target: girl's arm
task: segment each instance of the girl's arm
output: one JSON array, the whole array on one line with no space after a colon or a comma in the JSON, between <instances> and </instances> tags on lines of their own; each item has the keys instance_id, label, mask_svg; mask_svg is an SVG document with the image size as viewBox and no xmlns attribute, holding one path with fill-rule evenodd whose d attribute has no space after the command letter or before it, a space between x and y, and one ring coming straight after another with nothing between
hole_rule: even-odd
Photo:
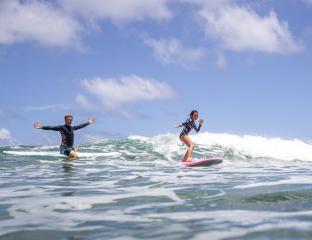
<instances>
[{"instance_id":1,"label":"girl's arm","mask_svg":"<svg viewBox=\"0 0 312 240\"><path fill-rule=\"evenodd\" d=\"M174 127L179 128L185 126L187 124L187 120L186 122L179 124L178 124Z\"/></svg>"},{"instance_id":2,"label":"girl's arm","mask_svg":"<svg viewBox=\"0 0 312 240\"><path fill-rule=\"evenodd\" d=\"M199 132L204 122L204 120L202 119L200 119L198 128L194 122L194 130L197 132Z\"/></svg>"}]
</instances>

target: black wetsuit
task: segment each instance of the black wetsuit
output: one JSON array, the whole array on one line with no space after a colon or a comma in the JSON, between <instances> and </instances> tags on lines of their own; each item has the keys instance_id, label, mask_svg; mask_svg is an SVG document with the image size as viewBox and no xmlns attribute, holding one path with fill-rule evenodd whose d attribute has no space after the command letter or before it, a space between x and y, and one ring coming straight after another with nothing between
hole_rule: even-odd
<instances>
[{"instance_id":1,"label":"black wetsuit","mask_svg":"<svg viewBox=\"0 0 312 240\"><path fill-rule=\"evenodd\" d=\"M60 147L61 149L61 154L64 154L69 155L70 151L73 149L74 139L74 131L80 129L90 124L88 123L84 123L77 126L59 125L61 126L43 126L42 129L44 130L48 130L59 131L61 134L62 138L62 142Z\"/></svg>"},{"instance_id":2,"label":"black wetsuit","mask_svg":"<svg viewBox=\"0 0 312 240\"><path fill-rule=\"evenodd\" d=\"M188 118L185 122L180 125L180 127L182 126L184 127L180 134L180 138L184 135L188 135L191 130L193 129L197 132L199 132L201 127L201 125L200 125L197 127L194 121L190 118Z\"/></svg>"}]
</instances>

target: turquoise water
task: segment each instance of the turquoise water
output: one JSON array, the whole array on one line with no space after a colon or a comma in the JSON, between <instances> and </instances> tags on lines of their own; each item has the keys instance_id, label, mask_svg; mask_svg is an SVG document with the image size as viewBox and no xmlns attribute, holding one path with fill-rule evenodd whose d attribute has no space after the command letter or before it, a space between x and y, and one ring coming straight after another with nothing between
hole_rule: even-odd
<instances>
[{"instance_id":1,"label":"turquoise water","mask_svg":"<svg viewBox=\"0 0 312 240\"><path fill-rule=\"evenodd\" d=\"M197 145L194 156L200 158L211 156L224 157L223 164L200 168L188 168L181 166L179 162L186 149L177 139L177 136L170 134L148 137L133 136L122 140L106 140L77 146L82 158L72 161L58 155L58 147L41 147L25 146L0 148L0 239L144 239L312 239L312 164L311 145L295 140L267 139L259 137L243 137L228 135L203 133L192 137Z\"/></svg>"}]
</instances>

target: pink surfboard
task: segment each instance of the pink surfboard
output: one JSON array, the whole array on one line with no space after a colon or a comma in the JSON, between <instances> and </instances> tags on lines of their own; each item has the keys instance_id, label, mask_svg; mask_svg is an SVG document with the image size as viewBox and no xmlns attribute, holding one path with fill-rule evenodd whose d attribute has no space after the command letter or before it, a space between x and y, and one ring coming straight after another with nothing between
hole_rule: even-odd
<instances>
[{"instance_id":1,"label":"pink surfboard","mask_svg":"<svg viewBox=\"0 0 312 240\"><path fill-rule=\"evenodd\" d=\"M189 167L196 167L205 166L209 166L222 163L223 161L223 159L222 158L212 157L214 158L209 158L201 160L197 160L197 159L190 161L181 161L182 165Z\"/></svg>"}]
</instances>

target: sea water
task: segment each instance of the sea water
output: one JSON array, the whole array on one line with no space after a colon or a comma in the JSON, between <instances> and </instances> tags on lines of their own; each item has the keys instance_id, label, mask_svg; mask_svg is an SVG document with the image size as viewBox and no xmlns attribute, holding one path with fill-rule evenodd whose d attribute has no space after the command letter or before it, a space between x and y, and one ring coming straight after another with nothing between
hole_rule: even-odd
<instances>
[{"instance_id":1,"label":"sea water","mask_svg":"<svg viewBox=\"0 0 312 240\"><path fill-rule=\"evenodd\" d=\"M288 140L250 136L240 136L225 134L202 133L191 137L196 145L193 158L218 157L224 158L224 162L218 165L194 168L183 167L179 162L183 157L186 148L174 134L165 134L152 137L131 136L126 139L109 139L77 146L81 157L73 161L59 155L57 146L20 146L0 148L0 239L73 239L192 239L197 240L240 239L312 239L312 145L299 140Z\"/></svg>"}]
</instances>

